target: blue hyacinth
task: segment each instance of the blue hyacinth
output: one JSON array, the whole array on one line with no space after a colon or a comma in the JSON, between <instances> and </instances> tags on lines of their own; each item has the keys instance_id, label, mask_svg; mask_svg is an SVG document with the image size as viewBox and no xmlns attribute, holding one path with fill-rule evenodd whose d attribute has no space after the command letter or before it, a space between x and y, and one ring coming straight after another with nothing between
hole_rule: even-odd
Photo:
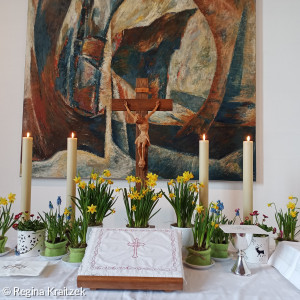
<instances>
[{"instance_id":1,"label":"blue hyacinth","mask_svg":"<svg viewBox=\"0 0 300 300\"><path fill-rule=\"evenodd\" d=\"M52 210L53 209L53 205L51 201L49 201L49 209Z\"/></svg>"},{"instance_id":2,"label":"blue hyacinth","mask_svg":"<svg viewBox=\"0 0 300 300\"><path fill-rule=\"evenodd\" d=\"M62 202L61 197L62 196L58 196L57 200L57 204L58 206L61 205Z\"/></svg>"},{"instance_id":3,"label":"blue hyacinth","mask_svg":"<svg viewBox=\"0 0 300 300\"><path fill-rule=\"evenodd\" d=\"M235 210L235 214L236 216L240 216L240 211L239 213L240 209L239 208Z\"/></svg>"},{"instance_id":4,"label":"blue hyacinth","mask_svg":"<svg viewBox=\"0 0 300 300\"><path fill-rule=\"evenodd\" d=\"M224 204L219 200L218 199L217 204L218 208L220 211L224 210Z\"/></svg>"}]
</instances>

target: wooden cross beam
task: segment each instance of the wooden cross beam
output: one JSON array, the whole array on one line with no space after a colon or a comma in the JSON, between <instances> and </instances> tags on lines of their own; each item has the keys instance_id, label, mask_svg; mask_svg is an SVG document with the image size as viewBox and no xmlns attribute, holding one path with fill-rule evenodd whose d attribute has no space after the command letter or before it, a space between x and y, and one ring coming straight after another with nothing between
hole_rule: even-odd
<instances>
[{"instance_id":1,"label":"wooden cross beam","mask_svg":"<svg viewBox=\"0 0 300 300\"><path fill-rule=\"evenodd\" d=\"M152 114L156 111L172 111L173 107L172 99L148 99L149 90L148 85L148 78L136 78L136 99L112 99L112 111L127 111L129 115L131 115L136 125L136 176L141 178L144 185L146 178L148 170L148 147L150 144L150 139L148 134L149 124L149 119ZM141 185L137 185L138 190ZM133 110L136 113L132 113ZM149 114L148 111L152 111Z\"/></svg>"}]
</instances>

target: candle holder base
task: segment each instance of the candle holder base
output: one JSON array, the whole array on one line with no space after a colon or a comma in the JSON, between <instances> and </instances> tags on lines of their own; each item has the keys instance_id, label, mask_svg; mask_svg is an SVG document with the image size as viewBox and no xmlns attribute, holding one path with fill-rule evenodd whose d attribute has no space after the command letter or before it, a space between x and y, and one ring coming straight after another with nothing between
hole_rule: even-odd
<instances>
[{"instance_id":1,"label":"candle holder base","mask_svg":"<svg viewBox=\"0 0 300 300\"><path fill-rule=\"evenodd\" d=\"M247 264L244 257L245 254L243 250L240 250L238 254L238 257L236 261L231 270L234 274L242 276L251 276L251 272L247 265Z\"/></svg>"}]
</instances>

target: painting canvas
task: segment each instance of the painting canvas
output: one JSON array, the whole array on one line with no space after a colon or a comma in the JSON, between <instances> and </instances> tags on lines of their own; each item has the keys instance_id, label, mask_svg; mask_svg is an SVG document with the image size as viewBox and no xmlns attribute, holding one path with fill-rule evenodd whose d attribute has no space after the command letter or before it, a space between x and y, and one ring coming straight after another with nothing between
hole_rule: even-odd
<instances>
[{"instance_id":1,"label":"painting canvas","mask_svg":"<svg viewBox=\"0 0 300 300\"><path fill-rule=\"evenodd\" d=\"M242 142L248 134L255 143L256 80L255 41L256 36L255 17L255 0L63 0L29 0L27 34L23 127L23 135L29 131L34 138L33 157L33 177L66 177L66 151L67 139L73 131L78 139L78 170L82 177L88 176L93 169L100 172L109 168L114 178L122 178L135 173L135 125L129 122L125 112L114 112L111 108L112 98L135 98L135 78L149 78L150 98L167 98L173 100L173 111L154 113L150 120L149 171L158 174L160 178L174 178L186 170L192 171L197 179L199 173L199 140L204 132L210 141L210 179L242 180Z\"/></svg>"}]
</instances>

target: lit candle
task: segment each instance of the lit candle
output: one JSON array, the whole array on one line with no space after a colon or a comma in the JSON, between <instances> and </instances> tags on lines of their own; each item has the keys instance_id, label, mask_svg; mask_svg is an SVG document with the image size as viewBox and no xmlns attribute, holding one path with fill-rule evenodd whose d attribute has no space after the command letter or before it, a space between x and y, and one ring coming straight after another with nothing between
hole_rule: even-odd
<instances>
[{"instance_id":1,"label":"lit candle","mask_svg":"<svg viewBox=\"0 0 300 300\"><path fill-rule=\"evenodd\" d=\"M254 142L250 141L250 136L248 136L246 141L243 142L243 217L249 216L249 214L253 212L253 143Z\"/></svg>"},{"instance_id":2,"label":"lit candle","mask_svg":"<svg viewBox=\"0 0 300 300\"><path fill-rule=\"evenodd\" d=\"M208 193L209 173L209 141L205 139L205 134L203 134L203 140L199 140L199 183L203 183L204 187L200 188L200 201L203 206L207 208L208 206Z\"/></svg>"},{"instance_id":3,"label":"lit candle","mask_svg":"<svg viewBox=\"0 0 300 300\"><path fill-rule=\"evenodd\" d=\"M76 196L76 184L74 181L75 175L76 177L77 161L77 138L74 137L74 133L72 133L71 137L67 139L67 184L66 203L67 207L72 206L72 212L73 210L72 217L76 216L75 215L75 203L71 200L73 199L71 198Z\"/></svg>"},{"instance_id":4,"label":"lit candle","mask_svg":"<svg viewBox=\"0 0 300 300\"><path fill-rule=\"evenodd\" d=\"M29 213L26 218L27 220L29 217L31 205L31 189L32 167L32 156L33 140L28 131L27 136L28 137L23 137L22 142L22 175L21 196L21 211L23 212L28 211Z\"/></svg>"}]
</instances>

